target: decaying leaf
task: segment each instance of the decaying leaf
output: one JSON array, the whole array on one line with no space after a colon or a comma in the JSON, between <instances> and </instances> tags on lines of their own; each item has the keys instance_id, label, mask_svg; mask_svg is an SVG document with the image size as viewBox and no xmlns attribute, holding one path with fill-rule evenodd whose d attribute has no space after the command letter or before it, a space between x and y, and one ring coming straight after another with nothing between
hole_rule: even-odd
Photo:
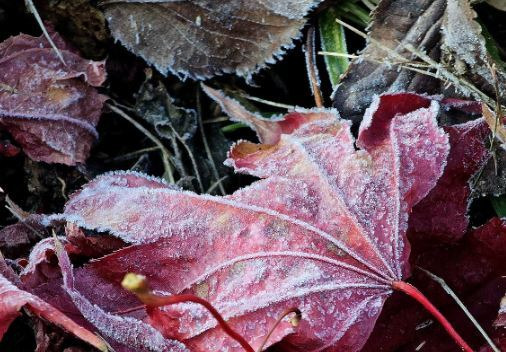
<instances>
[{"instance_id":1,"label":"decaying leaf","mask_svg":"<svg viewBox=\"0 0 506 352\"><path fill-rule=\"evenodd\" d=\"M74 165L85 160L93 142L98 135L95 127L98 121L105 98L92 87L101 85L105 79L104 63L86 60L77 55L56 33L51 33L52 38L60 50L66 63L65 65L60 61L44 36L37 38L22 34L8 39L0 44L0 127L8 131L29 157L37 161Z\"/></svg>"},{"instance_id":2,"label":"decaying leaf","mask_svg":"<svg viewBox=\"0 0 506 352\"><path fill-rule=\"evenodd\" d=\"M0 338L3 336L11 322L20 314L19 311L21 308L25 307L33 313L40 317L61 327L70 332L82 340L87 342L102 351L107 351L107 346L102 339L90 331L80 326L71 319L38 297L20 289L4 277L4 275L0 274Z\"/></svg>"},{"instance_id":3,"label":"decaying leaf","mask_svg":"<svg viewBox=\"0 0 506 352\"><path fill-rule=\"evenodd\" d=\"M63 214L51 217L75 223L84 228L109 232L131 245L87 264L81 271L81 280L95 283L84 285L85 294L95 305L118 311L125 300L110 300L99 293L106 286L113 297L125 295L118 284L126 272L137 272L146 276L155 291L168 294L189 293L205 298L219 310L231 326L257 348L278 316L289 307L298 307L302 313L302 320L296 329L287 321L283 321L269 340L269 345L281 339L297 350L359 350L366 340L394 281L400 280L408 274L409 245L405 238L409 211L430 191L443 171L449 147L447 135L435 123L439 103L415 94L381 95L367 112L356 141L352 138L349 121L339 119L335 111L327 110L293 112L278 122L281 126L267 144L240 142L231 149L227 163L240 171L263 179L228 196L216 197L175 190L162 182L133 173L116 173L98 177L70 199ZM163 308L150 322L168 338L183 341L191 351L240 351L239 345L222 332L208 312L193 304L188 303ZM115 338L97 325L102 334Z\"/></svg>"},{"instance_id":4,"label":"decaying leaf","mask_svg":"<svg viewBox=\"0 0 506 352\"><path fill-rule=\"evenodd\" d=\"M299 36L299 32L305 22L304 17L310 9L317 5L322 0L281 0L277 1L255 0L228 0L224 1L202 0L185 0L181 1L163 0L104 0L102 4L113 35L118 40L130 50L143 58L164 74L171 72L181 77L200 79L228 72L246 76L263 67L265 62L272 63L283 54L283 50L292 46L292 40Z\"/></svg>"},{"instance_id":5,"label":"decaying leaf","mask_svg":"<svg viewBox=\"0 0 506 352\"><path fill-rule=\"evenodd\" d=\"M393 62L399 63L399 59L384 49L387 48L408 59L415 59L403 46L409 44L418 47L423 47L428 54L436 58L441 37L440 28L445 6L447 0L419 0L415 1L405 0L382 0L373 12L372 23L369 27L369 36L366 48L361 54L362 59L353 61L334 94L334 105L340 112L344 118L349 118L355 121L359 121L363 112L370 104L375 94L380 94L384 92L409 91L424 93L434 92L439 85L437 81L425 76L391 64Z\"/></svg>"},{"instance_id":6,"label":"decaying leaf","mask_svg":"<svg viewBox=\"0 0 506 352\"><path fill-rule=\"evenodd\" d=\"M456 293L484 329L492 335L492 321L496 316L500 300L506 291L506 267L503 260L506 255L506 223L498 218L494 218L479 228L471 229L458 241L448 245L454 239L450 237L445 239L441 236L435 236L430 240L433 245L426 250L416 249L409 261L443 278ZM423 343L423 350L430 352L456 352L454 344L444 331L432 321L426 312L418 306L410 304L407 298L400 296L398 300L388 300L369 340L364 348L363 352L376 352L379 345L386 351L413 350ZM476 341L475 346L486 344L483 338L452 300L437 284L421 271L414 270L413 285L430 294L431 299L451 321L460 321L459 330L468 340ZM492 336L502 352L504 346ZM480 351L493 351L485 346L483 349L475 348Z\"/></svg>"},{"instance_id":7,"label":"decaying leaf","mask_svg":"<svg viewBox=\"0 0 506 352\"><path fill-rule=\"evenodd\" d=\"M175 105L165 86L162 82L152 78L151 74L148 73L145 81L140 88L138 92L135 107L136 113L143 119L153 126L159 136L170 143L173 153L171 160L181 178L189 177L189 173L185 167L183 160L187 155L188 150L184 147L189 147L197 129L197 116L194 110L182 108ZM194 153L191 148L190 152Z\"/></svg>"},{"instance_id":8,"label":"decaying leaf","mask_svg":"<svg viewBox=\"0 0 506 352\"><path fill-rule=\"evenodd\" d=\"M413 208L413 213L410 218L410 225L408 235L410 240L426 242L439 238L439 242L452 242L458 239L466 233L469 222L467 214L471 198L471 191L477 189L470 186L475 184L471 180L489 159L489 153L486 143L490 131L484 119L477 119L465 123L443 127L448 134L451 148L444 173L437 184L427 196Z\"/></svg>"},{"instance_id":9,"label":"decaying leaf","mask_svg":"<svg viewBox=\"0 0 506 352\"><path fill-rule=\"evenodd\" d=\"M358 121L362 113L372 100L374 95L386 92L411 91L421 93L452 95L458 97L477 98L474 91L464 84L453 85L449 90L446 79L438 70L438 67L429 67L428 72L433 75L439 75L439 79L419 72L421 68L425 70L425 66L414 66L415 71L406 68L410 63L427 64L406 47L412 46L426 54L443 68L451 72L455 77L464 79L490 97L495 97L494 84L497 78L500 93L506 89L506 74L499 69L493 74L492 69L494 60L487 50L481 27L475 20L476 14L467 0L419 0L415 1L403 0L399 1L383 0L375 10L369 33L367 46L359 58L352 63L343 80L334 93L334 105L345 117Z\"/></svg>"},{"instance_id":10,"label":"decaying leaf","mask_svg":"<svg viewBox=\"0 0 506 352\"><path fill-rule=\"evenodd\" d=\"M487 196L492 196L497 197L506 194L506 151L498 148L495 152L495 157L489 159L482 172L474 176L472 182L475 186L475 191L473 195L474 197Z\"/></svg>"},{"instance_id":11,"label":"decaying leaf","mask_svg":"<svg viewBox=\"0 0 506 352\"><path fill-rule=\"evenodd\" d=\"M506 11L506 4L504 1L500 0L487 0L486 2L490 5L500 10L505 11Z\"/></svg>"},{"instance_id":12,"label":"decaying leaf","mask_svg":"<svg viewBox=\"0 0 506 352\"><path fill-rule=\"evenodd\" d=\"M162 82L158 81L150 81L151 76L147 78L137 94L136 106L135 107L137 113L145 120L155 127L157 133L162 137L168 140L176 140L176 133L183 140L187 141L193 137L197 128L196 114L194 110L186 109L176 106L173 100Z\"/></svg>"}]
</instances>

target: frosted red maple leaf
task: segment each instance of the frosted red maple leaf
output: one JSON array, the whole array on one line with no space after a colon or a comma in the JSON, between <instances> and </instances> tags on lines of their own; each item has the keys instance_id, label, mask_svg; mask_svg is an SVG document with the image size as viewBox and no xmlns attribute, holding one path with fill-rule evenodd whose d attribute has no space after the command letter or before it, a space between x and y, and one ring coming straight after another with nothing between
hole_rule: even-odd
<instances>
[{"instance_id":1,"label":"frosted red maple leaf","mask_svg":"<svg viewBox=\"0 0 506 352\"><path fill-rule=\"evenodd\" d=\"M119 284L128 271L146 275L154 292L161 295L192 294L207 300L221 312L231 326L255 348L259 347L278 317L288 308L297 307L302 312L302 320L296 328L285 319L269 338L268 346L281 340L294 351L356 351L362 347L373 327L384 302L394 289L414 291L401 281L408 273L409 246L406 235L409 212L434 186L443 171L449 149L448 136L437 125L438 102L416 94L393 94L380 96L367 111L355 141L350 131L350 122L340 119L334 110L321 110L293 112L278 120L264 120L253 115L217 91L206 89L230 115L251 125L266 145L241 141L231 149L227 163L239 172L251 174L262 179L228 196L217 197L178 190L158 180L134 173L115 173L98 177L70 199L63 214L52 217L75 223L84 228L110 232L130 245L77 269L78 280L74 284L71 263L60 255L65 281L65 289L85 318L97 327L104 336L137 350L164 350L177 339L192 351L243 351L242 347L225 333L208 311L192 302L146 310L142 308L122 314L135 305L135 298L124 293ZM146 326L146 322L163 334L163 340ZM132 338L132 326L138 326L137 336Z\"/></svg>"}]
</instances>

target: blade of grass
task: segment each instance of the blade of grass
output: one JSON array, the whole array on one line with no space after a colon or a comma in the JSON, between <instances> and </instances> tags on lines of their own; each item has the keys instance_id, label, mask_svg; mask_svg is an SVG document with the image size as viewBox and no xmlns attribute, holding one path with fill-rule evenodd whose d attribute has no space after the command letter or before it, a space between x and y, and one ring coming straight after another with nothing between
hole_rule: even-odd
<instances>
[{"instance_id":1,"label":"blade of grass","mask_svg":"<svg viewBox=\"0 0 506 352\"><path fill-rule=\"evenodd\" d=\"M335 20L339 15L337 8L330 8L321 14L319 21L319 30L322 50L326 52L333 52L341 54L348 54L344 29L342 25L336 22ZM334 90L339 82L341 75L345 72L349 65L349 60L347 56L332 56L326 55L324 58L328 75L333 88Z\"/></svg>"},{"instance_id":2,"label":"blade of grass","mask_svg":"<svg viewBox=\"0 0 506 352\"><path fill-rule=\"evenodd\" d=\"M492 205L498 217L505 218L506 216L506 195L501 195L503 196L496 197L492 197L491 200Z\"/></svg>"}]
</instances>

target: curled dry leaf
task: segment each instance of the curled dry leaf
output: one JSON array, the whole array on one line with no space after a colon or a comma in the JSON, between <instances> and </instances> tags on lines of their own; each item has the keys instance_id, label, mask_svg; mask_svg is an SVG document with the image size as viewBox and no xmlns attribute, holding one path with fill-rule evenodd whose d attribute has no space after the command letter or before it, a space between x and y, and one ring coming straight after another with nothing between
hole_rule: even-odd
<instances>
[{"instance_id":1,"label":"curled dry leaf","mask_svg":"<svg viewBox=\"0 0 506 352\"><path fill-rule=\"evenodd\" d=\"M353 61L334 94L334 105L345 117L358 121L375 95L384 92L410 91L421 93L453 95L457 97L480 99L467 85L459 84L448 89L447 80L434 65L429 69L431 74L438 74L441 79L420 73L420 66L415 66L416 72L404 67L414 62L426 64L406 47L411 46L425 53L436 63L440 63L442 68L451 72L459 79L464 79L490 97L495 97L494 83L497 79L500 93L506 89L506 73L499 69L493 75L491 68L494 64L494 58L488 53L480 25L475 20L476 15L468 0L383 0L375 9L365 49L358 60Z\"/></svg>"},{"instance_id":2,"label":"curled dry leaf","mask_svg":"<svg viewBox=\"0 0 506 352\"><path fill-rule=\"evenodd\" d=\"M102 351L107 351L107 345L103 340L92 332L79 325L55 308L38 297L17 287L2 274L0 272L0 338L2 337L13 320L20 314L19 310L24 307L36 315L68 331L77 337ZM1 262L4 258L0 258Z\"/></svg>"},{"instance_id":3,"label":"curled dry leaf","mask_svg":"<svg viewBox=\"0 0 506 352\"><path fill-rule=\"evenodd\" d=\"M51 217L75 223L84 228L107 231L131 245L84 266L80 271L81 291L94 304L84 307L77 305L84 316L102 314L104 305L110 311L119 311L126 300L108 298L99 292L107 287L111 297L125 297L119 285L125 273L134 272L145 275L156 292L168 294L187 293L207 299L253 347L258 347L274 322L288 308L298 307L302 313L302 320L297 329L284 319L269 340L268 346L282 339L296 350L357 351L363 346L394 283L408 274L409 245L405 237L410 211L432 188L442 173L449 150L448 137L435 121L439 103L413 93L380 96L366 113L356 142L350 133L350 122L339 119L335 110L295 111L276 123L284 126L286 120L298 122L293 128L276 130L276 134L269 136L270 144L237 143L231 150L227 162L237 171L263 178L229 196L217 197L176 190L159 181L133 173L115 173L98 177L70 199L63 214ZM167 338L180 340L192 351L240 351L238 344L225 335L208 312L189 302L164 308L146 319ZM99 324L94 324L102 333L121 342L125 335L115 335ZM66 290L73 297L80 293L67 284ZM254 119L249 119L254 127L261 128ZM227 100L220 103L233 105L235 101Z\"/></svg>"},{"instance_id":4,"label":"curled dry leaf","mask_svg":"<svg viewBox=\"0 0 506 352\"><path fill-rule=\"evenodd\" d=\"M224 73L233 73L246 76L263 67L265 62L273 62L283 54L283 50L292 46L292 40L299 36L299 32L305 22L304 17L312 7L316 6L322 0L279 0L275 1L257 0L226 0L222 1L204 0L104 0L102 4L113 36L131 51L142 57L164 74L170 72L179 76L201 79Z\"/></svg>"},{"instance_id":5,"label":"curled dry leaf","mask_svg":"<svg viewBox=\"0 0 506 352\"><path fill-rule=\"evenodd\" d=\"M95 127L99 119L105 97L99 94L92 86L100 86L105 79L104 63L83 59L62 40L56 32L50 34L62 54L66 64L61 62L43 35L38 38L22 34L8 39L0 44L0 127L8 131L29 157L37 161L73 165L84 161L88 155L91 145L98 135Z\"/></svg>"},{"instance_id":6,"label":"curled dry leaf","mask_svg":"<svg viewBox=\"0 0 506 352\"><path fill-rule=\"evenodd\" d=\"M421 74L415 73L406 69L399 70L398 66L390 64L393 62L399 63L399 58L384 50L386 48L409 60L415 58L401 46L409 44L418 47L423 47L428 54L437 59L438 46L440 42L440 28L446 0L382 0L374 11L368 35L367 46L361 54L361 59L352 62L337 88L334 94L334 105L344 117L357 121L361 119L363 111L367 108L373 99L374 95L384 92L411 91L422 93L432 93L439 86L437 81Z\"/></svg>"}]
</instances>

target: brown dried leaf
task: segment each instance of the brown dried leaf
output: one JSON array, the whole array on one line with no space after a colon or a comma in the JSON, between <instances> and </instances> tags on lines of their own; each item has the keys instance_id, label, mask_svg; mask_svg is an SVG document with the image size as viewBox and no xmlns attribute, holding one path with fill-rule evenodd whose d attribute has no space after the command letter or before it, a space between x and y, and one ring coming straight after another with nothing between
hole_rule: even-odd
<instances>
[{"instance_id":1,"label":"brown dried leaf","mask_svg":"<svg viewBox=\"0 0 506 352\"><path fill-rule=\"evenodd\" d=\"M292 46L292 39L298 36L301 28L305 22L304 17L312 7L322 0L284 0L280 1L252 0L185 0L181 1L165 0L104 0L105 12L113 36L131 51L142 57L164 74L170 72L182 77L201 79L219 74L232 72L241 75L248 75L263 67L265 62L272 63L283 54L283 50Z\"/></svg>"},{"instance_id":2,"label":"brown dried leaf","mask_svg":"<svg viewBox=\"0 0 506 352\"><path fill-rule=\"evenodd\" d=\"M402 49L402 45L410 44L416 47L424 47L426 52L433 57L437 57L437 48L441 37L439 32L446 0L418 0L414 1L392 0L382 0L374 12L372 23L369 28L368 44L358 60L353 61L334 94L334 105L344 117L359 121L363 112L370 104L374 95L386 92L406 91L425 92L433 92L438 85L437 81L405 69L399 70L399 66L387 64L387 62L399 61L393 56L388 57L388 53L374 42L379 42L383 46L396 52L404 57L414 59L407 51Z\"/></svg>"},{"instance_id":3,"label":"brown dried leaf","mask_svg":"<svg viewBox=\"0 0 506 352\"><path fill-rule=\"evenodd\" d=\"M384 92L413 91L419 93L439 94L443 93L457 97L475 97L469 88L460 84L449 91L442 80L398 66L405 61L400 56L412 62L419 61L416 55L405 48L412 46L425 53L444 68L460 79L464 79L489 96L494 97L494 76L491 71L494 61L487 50L481 27L475 20L476 14L467 0L419 0L415 1L401 0L383 0L375 10L368 37L368 44L359 59L353 62L334 95L334 105L345 117L357 120L376 94ZM506 74L497 70L497 78L500 91L506 90ZM436 72L433 66L431 72Z\"/></svg>"}]
</instances>

